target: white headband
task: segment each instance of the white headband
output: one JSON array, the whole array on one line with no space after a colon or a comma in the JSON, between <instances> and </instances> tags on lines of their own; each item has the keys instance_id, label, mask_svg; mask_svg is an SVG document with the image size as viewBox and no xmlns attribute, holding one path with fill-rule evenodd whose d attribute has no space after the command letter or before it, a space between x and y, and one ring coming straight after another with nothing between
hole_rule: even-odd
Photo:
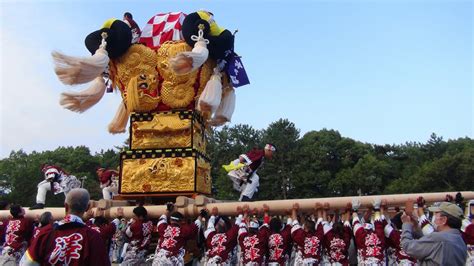
<instances>
[{"instance_id":1,"label":"white headband","mask_svg":"<svg viewBox=\"0 0 474 266\"><path fill-rule=\"evenodd\" d=\"M59 174L59 171L55 168L51 168L45 171L45 175L51 174L52 173Z\"/></svg>"},{"instance_id":2,"label":"white headband","mask_svg":"<svg viewBox=\"0 0 474 266\"><path fill-rule=\"evenodd\" d=\"M276 150L276 149L273 145L269 144L266 144L264 149L267 150L271 150L269 151L275 152Z\"/></svg>"},{"instance_id":3,"label":"white headband","mask_svg":"<svg viewBox=\"0 0 474 266\"><path fill-rule=\"evenodd\" d=\"M259 224L258 223L254 221L250 221L249 227L252 228L258 228L259 226Z\"/></svg>"},{"instance_id":4,"label":"white headband","mask_svg":"<svg viewBox=\"0 0 474 266\"><path fill-rule=\"evenodd\" d=\"M180 218L175 217L171 216L170 218L171 220L180 221Z\"/></svg>"}]
</instances>

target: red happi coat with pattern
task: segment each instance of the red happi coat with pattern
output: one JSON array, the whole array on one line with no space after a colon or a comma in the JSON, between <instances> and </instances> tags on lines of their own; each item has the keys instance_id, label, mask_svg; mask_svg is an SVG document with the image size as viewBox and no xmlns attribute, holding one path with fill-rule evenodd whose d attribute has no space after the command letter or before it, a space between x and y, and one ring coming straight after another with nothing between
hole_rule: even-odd
<instances>
[{"instance_id":1,"label":"red happi coat with pattern","mask_svg":"<svg viewBox=\"0 0 474 266\"><path fill-rule=\"evenodd\" d=\"M6 226L8 222L8 220L0 220L0 245L3 245L5 240Z\"/></svg>"},{"instance_id":2,"label":"red happi coat with pattern","mask_svg":"<svg viewBox=\"0 0 474 266\"><path fill-rule=\"evenodd\" d=\"M13 218L8 221L6 225L5 234L5 238L4 247L9 247L16 251L20 250L23 246L24 241L29 242L33 234L34 227L33 223L30 219L23 217L19 218Z\"/></svg>"},{"instance_id":3,"label":"red happi coat with pattern","mask_svg":"<svg viewBox=\"0 0 474 266\"><path fill-rule=\"evenodd\" d=\"M151 241L151 234L153 230L153 224L151 221L145 220L136 220L129 226L129 231L130 229L132 235L130 238L130 242L136 247L140 250L144 250L148 249L149 246Z\"/></svg>"},{"instance_id":4,"label":"red happi coat with pattern","mask_svg":"<svg viewBox=\"0 0 474 266\"><path fill-rule=\"evenodd\" d=\"M258 149L255 148L244 155L242 155L240 156L244 158L246 164L248 164L248 167L252 170L250 171L254 172L261 166L265 156L265 151L263 150Z\"/></svg>"},{"instance_id":5,"label":"red happi coat with pattern","mask_svg":"<svg viewBox=\"0 0 474 266\"><path fill-rule=\"evenodd\" d=\"M408 262L409 261L412 265L416 265L417 260L411 257L406 253L404 251L401 246L401 232L395 229L390 225L386 225L385 227L386 241L386 245L394 250L394 255L397 263L400 263L402 261Z\"/></svg>"},{"instance_id":6,"label":"red happi coat with pattern","mask_svg":"<svg viewBox=\"0 0 474 266\"><path fill-rule=\"evenodd\" d=\"M254 262L260 265L264 263L264 258L267 252L267 247L268 239L270 232L267 224L263 224L255 235L248 232L245 225L240 227L239 232L238 240L241 250L241 260L244 265L250 262Z\"/></svg>"},{"instance_id":7,"label":"red happi coat with pattern","mask_svg":"<svg viewBox=\"0 0 474 266\"><path fill-rule=\"evenodd\" d=\"M44 230L44 228L48 225L43 226L37 225L39 226L35 226L33 230L33 234L32 239L34 238L38 238L37 237L42 230Z\"/></svg>"},{"instance_id":8,"label":"red happi coat with pattern","mask_svg":"<svg viewBox=\"0 0 474 266\"><path fill-rule=\"evenodd\" d=\"M282 231L278 233L274 233L269 235L268 242L268 262L275 262L281 265L285 265L289 258L288 253L291 246L291 225L287 224Z\"/></svg>"},{"instance_id":9,"label":"red happi coat with pattern","mask_svg":"<svg viewBox=\"0 0 474 266\"><path fill-rule=\"evenodd\" d=\"M324 238L324 246L327 252L328 258L331 263L339 263L343 265L349 265L348 255L348 251L350 243L352 236L352 232L349 221L346 221L343 226L343 235L341 236L337 235L334 231L332 226L328 224L324 225L324 229L325 233Z\"/></svg>"},{"instance_id":10,"label":"red happi coat with pattern","mask_svg":"<svg viewBox=\"0 0 474 266\"><path fill-rule=\"evenodd\" d=\"M468 220L467 219L463 220L463 221L461 229L462 237L467 246L468 256L468 262L473 263L474 265L474 224Z\"/></svg>"},{"instance_id":11,"label":"red happi coat with pattern","mask_svg":"<svg viewBox=\"0 0 474 266\"><path fill-rule=\"evenodd\" d=\"M82 223L76 222L69 222L65 216L66 222L61 224L47 225L41 229L37 237L33 239L27 251L26 257L29 261L33 261L41 265L60 265L79 266L86 265L97 266L110 265L109 257L99 233Z\"/></svg>"},{"instance_id":12,"label":"red happi coat with pattern","mask_svg":"<svg viewBox=\"0 0 474 266\"><path fill-rule=\"evenodd\" d=\"M31 238L35 238L39 235L41 228L42 227L39 227L35 226L33 232L33 237Z\"/></svg>"},{"instance_id":13,"label":"red happi coat with pattern","mask_svg":"<svg viewBox=\"0 0 474 266\"><path fill-rule=\"evenodd\" d=\"M354 218L353 222L355 241L357 248L358 252L358 256L359 261L368 261L372 262L375 261L378 263L384 263L385 240L384 229L384 225L382 219L376 219L374 223L375 230L368 230L363 227L358 218Z\"/></svg>"},{"instance_id":14,"label":"red happi coat with pattern","mask_svg":"<svg viewBox=\"0 0 474 266\"><path fill-rule=\"evenodd\" d=\"M168 224L165 219L161 219L158 223L158 230L159 238L156 250L162 249L168 251L170 255L175 257L179 255L180 250L184 248L186 241L192 239L196 237L198 232L198 227L195 223L178 225L176 224Z\"/></svg>"},{"instance_id":15,"label":"red happi coat with pattern","mask_svg":"<svg viewBox=\"0 0 474 266\"><path fill-rule=\"evenodd\" d=\"M418 222L421 229L422 229L423 235L428 235L434 232L434 228L431 224L427 217L425 215L421 215L421 217L419 217Z\"/></svg>"},{"instance_id":16,"label":"red happi coat with pattern","mask_svg":"<svg viewBox=\"0 0 474 266\"><path fill-rule=\"evenodd\" d=\"M293 227L291 231L292 238L302 256L302 259L306 259L309 258L317 260L320 263L321 259L324 236L323 225L319 220L316 225L316 229L314 233L304 231L302 227L297 222L293 224Z\"/></svg>"},{"instance_id":17,"label":"red happi coat with pattern","mask_svg":"<svg viewBox=\"0 0 474 266\"><path fill-rule=\"evenodd\" d=\"M110 245L112 238L114 235L116 231L116 227L115 224L111 223L107 223L109 224L104 224L100 226L94 225L96 224L90 225L90 228L98 232L100 235L103 241L107 248Z\"/></svg>"},{"instance_id":18,"label":"red happi coat with pattern","mask_svg":"<svg viewBox=\"0 0 474 266\"><path fill-rule=\"evenodd\" d=\"M474 224L471 223L469 224L463 228L462 233L463 240L464 240L467 245L474 245Z\"/></svg>"},{"instance_id":19,"label":"red happi coat with pattern","mask_svg":"<svg viewBox=\"0 0 474 266\"><path fill-rule=\"evenodd\" d=\"M212 258L216 256L220 257L222 262L226 262L229 258L230 252L234 249L237 244L237 238L239 229L238 225L234 224L227 232L223 233L218 233L215 231L210 232L206 237L206 243L208 251L208 258Z\"/></svg>"}]
</instances>

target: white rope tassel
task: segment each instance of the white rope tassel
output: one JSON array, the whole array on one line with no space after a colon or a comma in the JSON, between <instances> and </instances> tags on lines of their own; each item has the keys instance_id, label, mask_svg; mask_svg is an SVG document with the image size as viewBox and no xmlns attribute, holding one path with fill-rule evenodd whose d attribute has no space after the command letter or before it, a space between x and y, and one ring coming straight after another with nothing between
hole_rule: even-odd
<instances>
[{"instance_id":1,"label":"white rope tassel","mask_svg":"<svg viewBox=\"0 0 474 266\"><path fill-rule=\"evenodd\" d=\"M199 29L198 36L195 35L191 36L191 39L196 42L191 52L183 52L178 54L174 57L169 60L172 70L177 74L186 74L196 70L203 65L208 58L209 52L207 48L209 41L203 37L204 34L202 29Z\"/></svg>"},{"instance_id":2,"label":"white rope tassel","mask_svg":"<svg viewBox=\"0 0 474 266\"><path fill-rule=\"evenodd\" d=\"M198 103L198 110L205 112L211 112L211 113L215 112L219 105L221 100L222 94L221 74L218 69L219 68L214 68L214 73L206 84L205 88L199 98Z\"/></svg>"},{"instance_id":3,"label":"white rope tassel","mask_svg":"<svg viewBox=\"0 0 474 266\"><path fill-rule=\"evenodd\" d=\"M95 78L95 79L89 88L85 90L78 92L71 91L67 92L61 93L60 98L60 105L67 109L72 111L81 113L87 110L93 106L101 100L104 94L106 89L106 85L103 77L101 76Z\"/></svg>"},{"instance_id":4,"label":"white rope tassel","mask_svg":"<svg viewBox=\"0 0 474 266\"><path fill-rule=\"evenodd\" d=\"M107 33L102 33L102 40L101 44L92 57L74 57L66 55L56 51L51 52L54 61L56 74L62 83L69 85L81 84L89 82L100 75L105 71L109 61L108 53L105 49L107 44L105 40L107 37Z\"/></svg>"},{"instance_id":5,"label":"white rope tassel","mask_svg":"<svg viewBox=\"0 0 474 266\"><path fill-rule=\"evenodd\" d=\"M123 133L125 132L129 117L129 112L122 101L120 104L114 117L108 126L108 131L113 134Z\"/></svg>"},{"instance_id":6,"label":"white rope tassel","mask_svg":"<svg viewBox=\"0 0 474 266\"><path fill-rule=\"evenodd\" d=\"M231 87L230 86L225 88L224 94L220 104L214 116L209 123L213 126L221 126L225 124L226 122L230 122L234 111L235 110L236 100L235 90Z\"/></svg>"}]
</instances>

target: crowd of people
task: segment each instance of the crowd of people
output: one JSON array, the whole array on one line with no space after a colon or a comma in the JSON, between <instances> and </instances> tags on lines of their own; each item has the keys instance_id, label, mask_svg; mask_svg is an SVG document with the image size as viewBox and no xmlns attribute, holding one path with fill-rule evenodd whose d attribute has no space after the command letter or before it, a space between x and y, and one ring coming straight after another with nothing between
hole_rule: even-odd
<instances>
[{"instance_id":1,"label":"crowd of people","mask_svg":"<svg viewBox=\"0 0 474 266\"><path fill-rule=\"evenodd\" d=\"M123 210L116 211L114 220L109 221L100 213L92 213L89 209L89 193L84 188L72 189L66 196L65 203L66 216L61 220L55 222L51 212L45 212L35 220L25 217L25 210L20 206L15 204L8 206L3 202L1 208L10 208L11 218L0 223L0 238L3 242L0 260L0 265L109 265L113 262L123 265L317 265L473 265L474 227L470 220L473 216L465 217L461 207L462 201L450 202L451 198L425 209L425 200L421 197L414 203L408 201L403 211L389 211L386 202L376 199L362 214L360 200L356 197L342 210L332 210L328 203L316 203L313 214L301 212L298 204L294 204L285 216L271 216L269 206L263 205L261 209L251 209L245 204L236 208L237 217L220 216L217 207L210 210L203 209L194 221L187 220L182 213L178 212L172 203L167 204L166 211L157 220L149 219L146 206L138 206L133 209L134 218L124 219Z\"/></svg>"}]
</instances>

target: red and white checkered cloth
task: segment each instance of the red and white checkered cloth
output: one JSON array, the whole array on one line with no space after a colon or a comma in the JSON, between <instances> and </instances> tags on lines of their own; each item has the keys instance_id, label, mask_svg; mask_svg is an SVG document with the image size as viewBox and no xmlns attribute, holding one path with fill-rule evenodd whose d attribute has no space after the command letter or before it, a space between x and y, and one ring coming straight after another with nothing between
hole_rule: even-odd
<instances>
[{"instance_id":1,"label":"red and white checkered cloth","mask_svg":"<svg viewBox=\"0 0 474 266\"><path fill-rule=\"evenodd\" d=\"M179 12L171 12L169 13L157 14L150 19L147 24L143 29L140 38L139 42L144 44L151 48L156 49L162 44L167 41L176 40L184 40L181 29L186 14Z\"/></svg>"}]
</instances>

